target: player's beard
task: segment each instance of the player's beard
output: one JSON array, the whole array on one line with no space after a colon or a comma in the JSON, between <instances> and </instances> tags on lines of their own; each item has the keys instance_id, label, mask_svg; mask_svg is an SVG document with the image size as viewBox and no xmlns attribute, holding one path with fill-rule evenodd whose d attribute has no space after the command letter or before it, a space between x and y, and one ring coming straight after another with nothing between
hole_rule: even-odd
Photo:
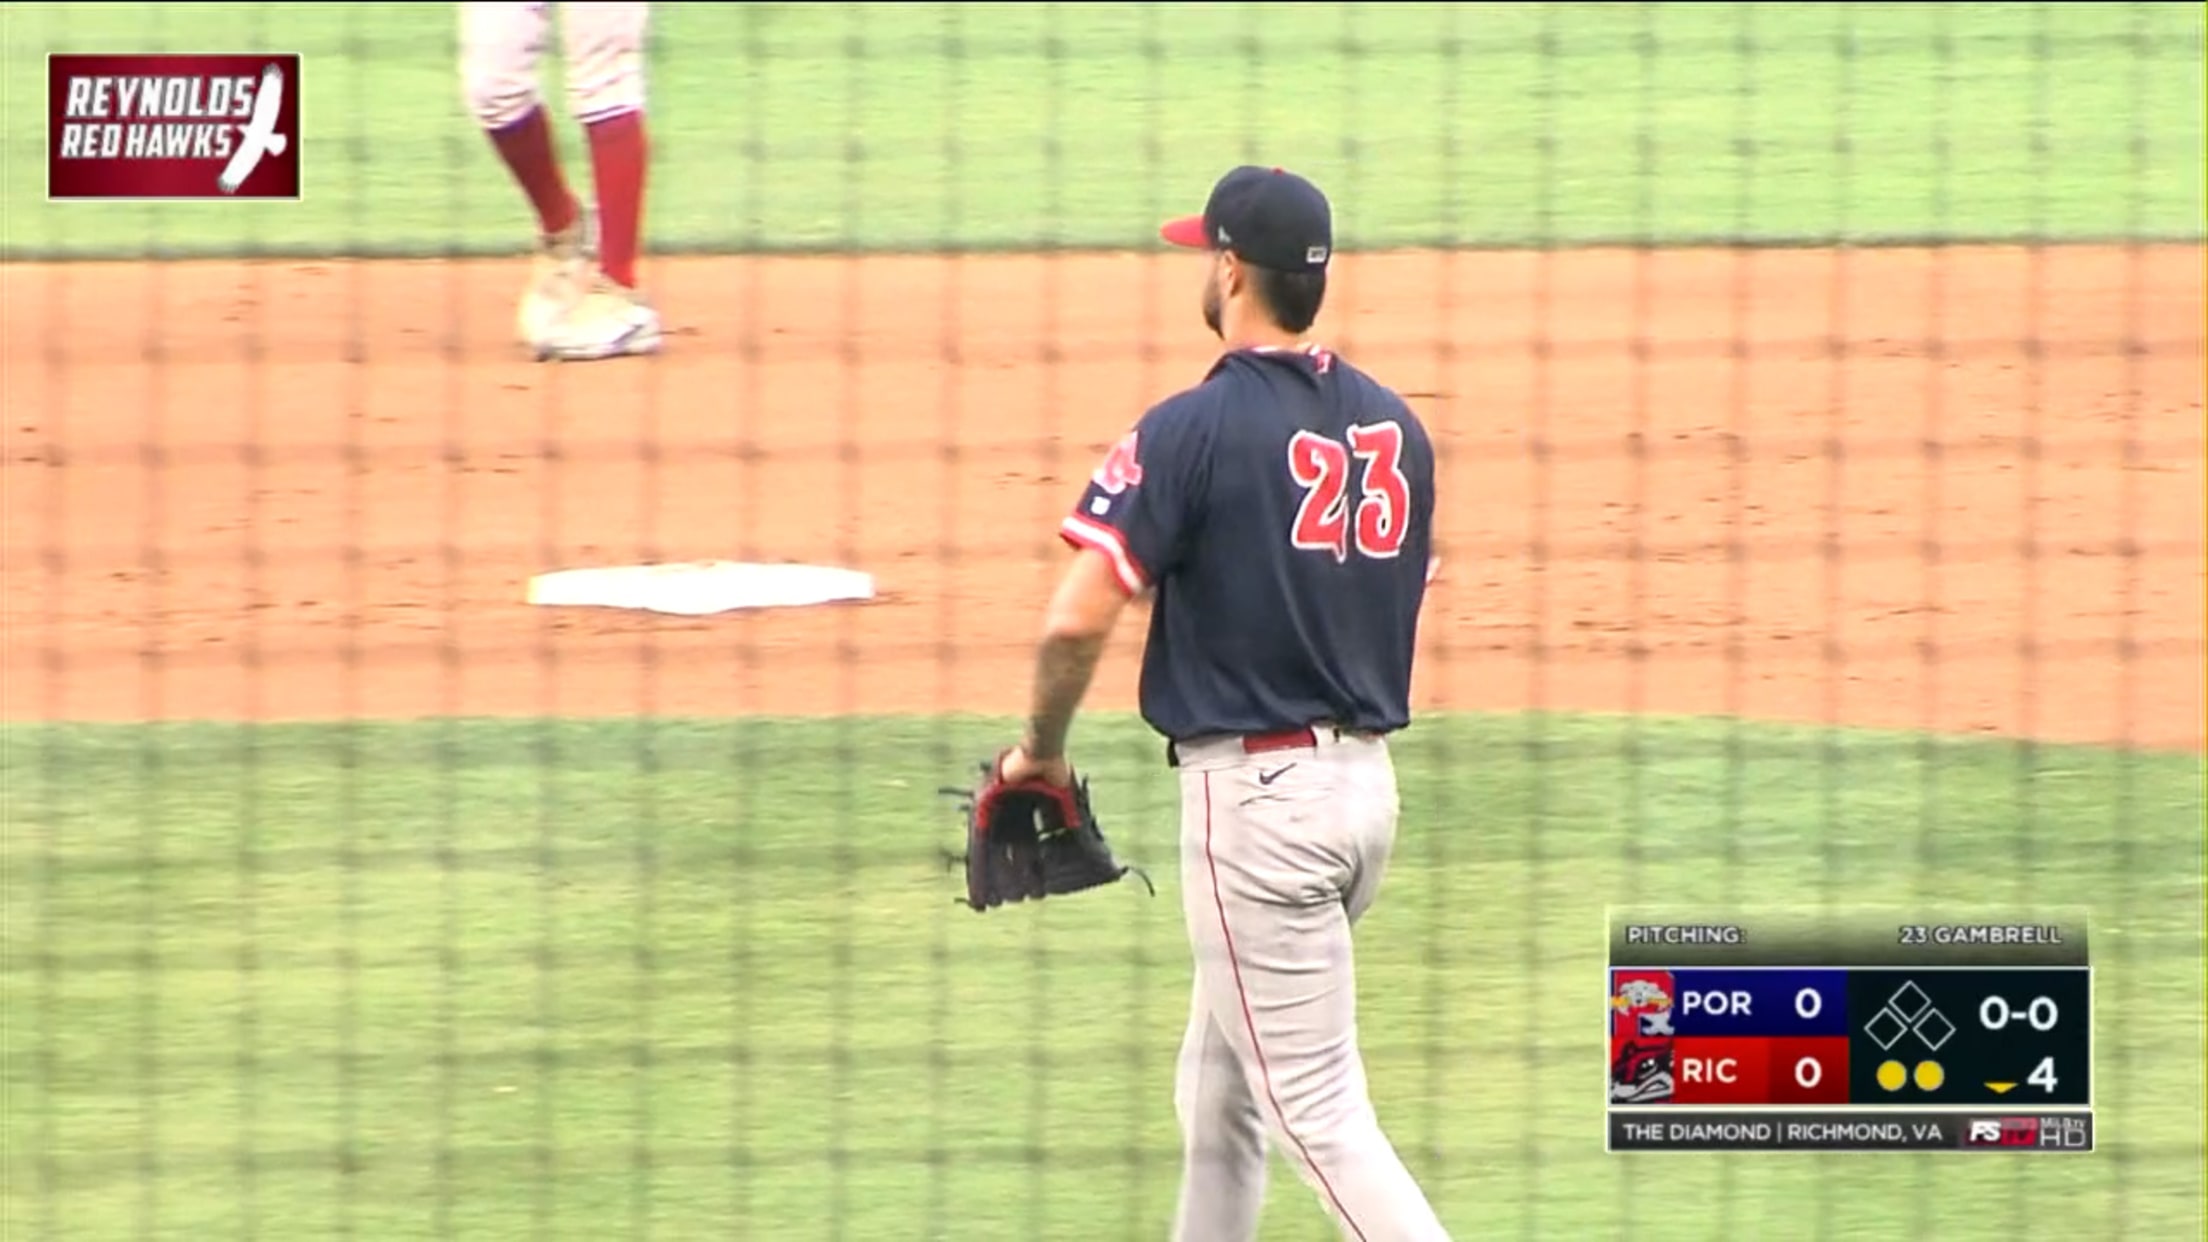
<instances>
[{"instance_id":1,"label":"player's beard","mask_svg":"<svg viewBox=\"0 0 2208 1242\"><path fill-rule=\"evenodd\" d=\"M1222 317L1221 264L1215 259L1204 287L1202 298L1202 314L1207 327L1218 337L1223 340Z\"/></svg>"}]
</instances>

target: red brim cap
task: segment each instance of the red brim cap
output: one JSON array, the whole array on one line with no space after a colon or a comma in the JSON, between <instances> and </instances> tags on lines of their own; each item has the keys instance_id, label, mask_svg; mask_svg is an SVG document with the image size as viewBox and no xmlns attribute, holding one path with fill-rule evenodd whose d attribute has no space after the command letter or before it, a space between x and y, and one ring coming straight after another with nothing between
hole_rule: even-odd
<instances>
[{"instance_id":1,"label":"red brim cap","mask_svg":"<svg viewBox=\"0 0 2208 1242\"><path fill-rule=\"evenodd\" d=\"M1204 223L1203 217L1199 215L1175 219L1167 222L1160 227L1160 235L1163 240L1175 246L1200 249L1208 248L1209 239Z\"/></svg>"}]
</instances>

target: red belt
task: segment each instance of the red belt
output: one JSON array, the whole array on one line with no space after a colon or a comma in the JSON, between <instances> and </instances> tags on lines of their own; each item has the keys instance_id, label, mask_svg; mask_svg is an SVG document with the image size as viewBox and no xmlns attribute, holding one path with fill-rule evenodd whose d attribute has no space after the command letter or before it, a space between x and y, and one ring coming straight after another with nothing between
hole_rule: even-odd
<instances>
[{"instance_id":1,"label":"red belt","mask_svg":"<svg viewBox=\"0 0 2208 1242\"><path fill-rule=\"evenodd\" d=\"M1304 726L1265 733L1241 735L1238 740L1244 753L1253 755L1294 749L1315 748L1319 743L1318 727ZM1337 726L1321 726L1336 734L1362 738L1376 737L1380 734L1361 730L1344 729ZM1167 750L1168 764L1178 766L1179 758L1177 744L1169 744Z\"/></svg>"},{"instance_id":2,"label":"red belt","mask_svg":"<svg viewBox=\"0 0 2208 1242\"><path fill-rule=\"evenodd\" d=\"M1258 754L1284 750L1315 747L1318 743L1317 733L1310 726L1261 734L1244 735L1240 740L1242 748L1246 754Z\"/></svg>"}]
</instances>

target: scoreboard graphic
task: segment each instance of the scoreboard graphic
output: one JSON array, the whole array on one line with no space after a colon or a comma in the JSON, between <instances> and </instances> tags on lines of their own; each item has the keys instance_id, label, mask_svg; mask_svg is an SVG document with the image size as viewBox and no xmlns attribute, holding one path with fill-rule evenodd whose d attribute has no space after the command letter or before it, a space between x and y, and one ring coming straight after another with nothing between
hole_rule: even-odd
<instances>
[{"instance_id":1,"label":"scoreboard graphic","mask_svg":"<svg viewBox=\"0 0 2208 1242\"><path fill-rule=\"evenodd\" d=\"M2019 917L1898 912L1686 914L1676 911L1612 910L1605 998L1607 1147L1612 1151L1778 1150L2087 1152L2093 1149L2093 998L2087 920L2082 910L2038 911Z\"/></svg>"}]
</instances>

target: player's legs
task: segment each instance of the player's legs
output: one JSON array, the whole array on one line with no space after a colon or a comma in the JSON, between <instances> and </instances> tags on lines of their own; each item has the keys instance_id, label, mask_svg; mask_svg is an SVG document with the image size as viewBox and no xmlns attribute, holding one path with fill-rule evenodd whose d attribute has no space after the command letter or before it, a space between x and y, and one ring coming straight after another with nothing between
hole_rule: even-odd
<instances>
[{"instance_id":1,"label":"player's legs","mask_svg":"<svg viewBox=\"0 0 2208 1242\"><path fill-rule=\"evenodd\" d=\"M1383 744L1356 743L1238 759L1184 771L1183 852L1197 861L1183 892L1200 985L1219 1030L1236 1052L1274 1141L1338 1223L1344 1236L1366 1242L1434 1242L1448 1235L1378 1124L1358 1047L1351 918L1370 906L1392 842L1396 809L1392 771Z\"/></svg>"},{"instance_id":2,"label":"player's legs","mask_svg":"<svg viewBox=\"0 0 2208 1242\"><path fill-rule=\"evenodd\" d=\"M548 32L549 4L468 2L459 4L460 66L465 103L530 201L544 233L555 233L572 223L581 210L560 168L539 93L537 75Z\"/></svg>"},{"instance_id":3,"label":"player's legs","mask_svg":"<svg viewBox=\"0 0 2208 1242\"><path fill-rule=\"evenodd\" d=\"M599 279L550 332L544 351L548 357L583 359L652 352L661 345L659 314L639 295L637 269L649 149L645 121L644 51L649 18L648 3L563 3L560 14L567 89L574 114L584 127L591 155L597 211Z\"/></svg>"},{"instance_id":4,"label":"player's legs","mask_svg":"<svg viewBox=\"0 0 2208 1242\"><path fill-rule=\"evenodd\" d=\"M649 20L648 3L563 3L559 18L565 56L566 86L574 116L585 128L593 167L594 187L600 214L600 264L606 275L621 286L635 288L648 155L645 115L644 49Z\"/></svg>"},{"instance_id":5,"label":"player's legs","mask_svg":"<svg viewBox=\"0 0 2208 1242\"><path fill-rule=\"evenodd\" d=\"M1190 1018L1176 1067L1175 1106L1183 1137L1183 1175L1171 1238L1176 1242L1232 1242L1256 1238L1267 1180L1265 1124L1234 1048L1215 1021L1200 977L1192 993ZM1189 892L1196 873L1183 855L1183 892Z\"/></svg>"},{"instance_id":6,"label":"player's legs","mask_svg":"<svg viewBox=\"0 0 2208 1242\"><path fill-rule=\"evenodd\" d=\"M534 345L550 322L582 295L587 275L587 220L560 167L536 77L549 30L549 4L466 2L459 5L460 64L464 98L471 113L530 202L539 222L539 253L516 315L516 335Z\"/></svg>"}]
</instances>

